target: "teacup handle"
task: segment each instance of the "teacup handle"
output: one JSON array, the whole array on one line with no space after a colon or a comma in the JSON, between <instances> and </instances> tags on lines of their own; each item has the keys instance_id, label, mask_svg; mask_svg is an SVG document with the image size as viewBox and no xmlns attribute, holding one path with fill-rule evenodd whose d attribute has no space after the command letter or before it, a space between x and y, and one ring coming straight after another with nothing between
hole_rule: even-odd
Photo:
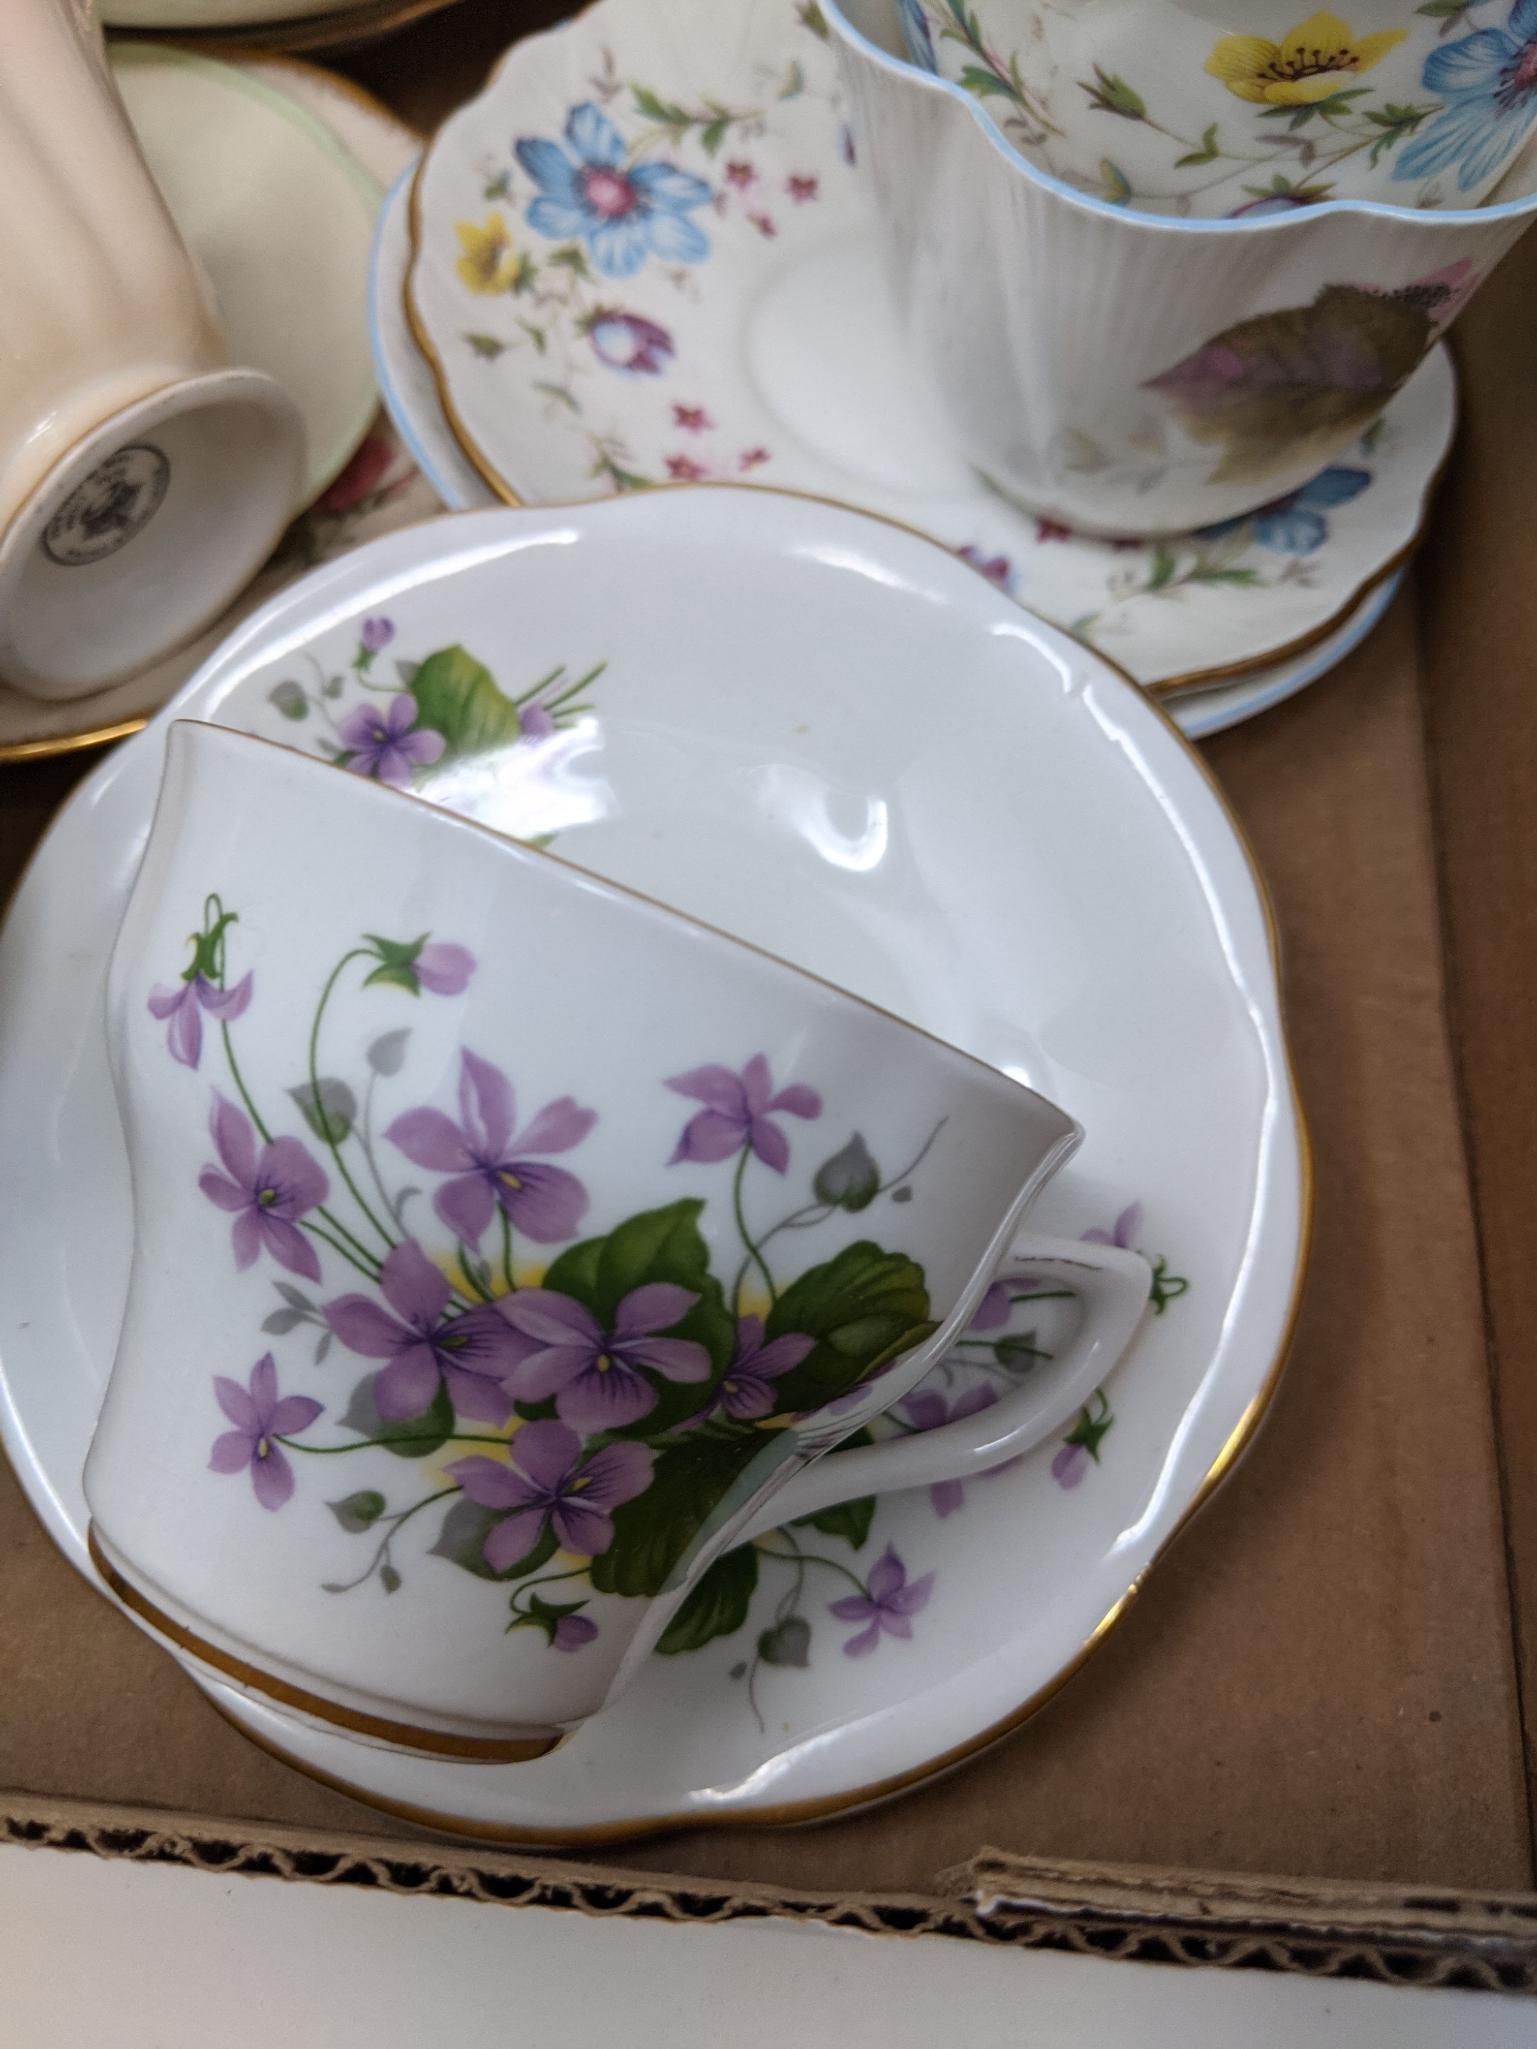
<instances>
[{"instance_id":1,"label":"teacup handle","mask_svg":"<svg viewBox=\"0 0 1537 2049\"><path fill-rule=\"evenodd\" d=\"M1150 1266L1137 1254L1117 1248L1026 1235L1018 1238L995 1278L1035 1289L1045 1285L1068 1288L1082 1301L1082 1324L1064 1353L989 1407L931 1430L822 1456L773 1493L734 1540L740 1544L797 1519L860 1496L978 1476L1048 1439L1079 1411L1120 1358L1146 1310L1150 1294Z\"/></svg>"}]
</instances>

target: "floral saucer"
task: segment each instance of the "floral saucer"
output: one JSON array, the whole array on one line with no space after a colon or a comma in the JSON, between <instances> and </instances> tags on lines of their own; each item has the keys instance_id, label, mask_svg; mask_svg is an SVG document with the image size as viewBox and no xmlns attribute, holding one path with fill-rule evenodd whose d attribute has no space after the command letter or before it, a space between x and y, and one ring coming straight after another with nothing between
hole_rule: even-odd
<instances>
[{"instance_id":1,"label":"floral saucer","mask_svg":"<svg viewBox=\"0 0 1537 2049\"><path fill-rule=\"evenodd\" d=\"M85 699L48 703L0 687L0 763L41 758L106 743L132 732L189 677L238 622L310 567L369 537L432 515L438 500L378 411L378 396L367 364L363 437L354 448L351 416L342 442L345 463L296 520L264 571L224 617L189 646L127 681ZM354 176L365 176L376 198L413 161L421 139L379 103L343 78L309 65L265 56L203 70L237 73L244 86L288 100L297 118L326 127L356 166L356 173L338 173L342 205L354 203ZM181 85L181 73L161 72L160 60L176 63L176 53L155 49L156 68L120 70L132 109L147 117L160 105L144 88L154 84ZM244 318L247 302L243 297L226 303L235 355L244 360L256 360ZM180 219L195 248L215 226L204 214L201 235L191 217ZM114 46L114 61L139 67L138 46ZM248 256L252 215L242 212L237 250ZM337 193L334 182L311 188L312 204L320 192ZM154 129L145 134L157 156Z\"/></svg>"},{"instance_id":2,"label":"floral saucer","mask_svg":"<svg viewBox=\"0 0 1537 2049\"><path fill-rule=\"evenodd\" d=\"M0 1433L37 1511L67 1556L87 1570L80 1471L115 1343L129 1256L130 1197L107 1065L100 983L149 817L169 718L187 714L252 730L536 840L830 977L1045 1090L1086 1125L1086 1144L1031 1213L1040 1230L1135 1246L1154 1264L1152 1311L1122 1366L1059 1440L983 1480L844 1505L736 1554L701 1587L632 1691L552 1756L512 1767L410 1758L305 1721L189 1664L215 1704L284 1758L365 1798L462 1833L570 1843L688 1820L789 1820L854 1806L933 1773L1020 1720L1061 1685L1252 1432L1276 1379L1300 1283L1308 1167L1280 1018L1268 909L1244 845L1199 760L1153 704L1081 645L1033 620L932 542L842 509L764 490L672 491L574 509L483 513L393 535L325 568L246 625L158 719L85 782L42 846L0 938L0 1121L18 1169L0 1184ZM979 1407L1061 1341L1063 1302L1036 1297L996 1304L885 1428L920 1430ZM375 1129L415 1007L412 972L387 997L397 1022L357 1043L357 1069L325 1077L327 1111ZM344 1404L352 1382L304 1287L282 1288L265 1327L278 1358L302 1358ZM873 1231L900 1231L901 1162L857 1161ZM382 1533L342 1518L365 1580ZM376 1571L358 1598L389 1599L389 1576Z\"/></svg>"},{"instance_id":3,"label":"floral saucer","mask_svg":"<svg viewBox=\"0 0 1537 2049\"><path fill-rule=\"evenodd\" d=\"M1414 546L1455 420L1454 381L1445 351L1434 351L1362 443L1303 487L1246 518L1164 541L1103 541L1027 515L981 484L952 446L935 403L900 350L819 9L796 1L600 0L570 25L514 45L483 94L448 120L423 159L412 191L404 313L434 375L447 422L487 490L511 502L565 503L666 481L743 480L802 490L894 517L957 549L1028 607L1105 651L1145 686L1169 690L1212 682L1299 652L1329 634ZM1091 468L1110 459L1084 434L1073 460Z\"/></svg>"},{"instance_id":4,"label":"floral saucer","mask_svg":"<svg viewBox=\"0 0 1537 2049\"><path fill-rule=\"evenodd\" d=\"M407 204L411 173L403 174L380 216L373 259L370 310L376 376L387 412L423 474L446 504L457 509L473 509L495 503L493 495L451 434L430 369L403 319L401 297L409 255ZM1178 690L1168 697L1168 710L1188 738L1205 738L1283 701L1336 666L1370 631L1400 585L1403 571L1396 571L1375 584L1333 630L1301 652L1242 671L1231 681ZM1135 649L1117 648L1117 655L1126 663Z\"/></svg>"}]
</instances>

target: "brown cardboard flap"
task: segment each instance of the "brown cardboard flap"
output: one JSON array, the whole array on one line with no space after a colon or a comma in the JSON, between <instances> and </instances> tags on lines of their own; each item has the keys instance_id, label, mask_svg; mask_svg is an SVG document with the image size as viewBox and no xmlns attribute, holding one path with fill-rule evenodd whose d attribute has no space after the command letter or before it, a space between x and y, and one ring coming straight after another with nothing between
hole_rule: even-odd
<instances>
[{"instance_id":1,"label":"brown cardboard flap","mask_svg":"<svg viewBox=\"0 0 1537 2049\"><path fill-rule=\"evenodd\" d=\"M809 1921L878 1935L943 1936L1144 1961L1369 1978L1391 1983L1506 1991L1537 1987L1537 1899L1527 1895L1430 1896L1392 1888L1044 1862L985 1849L964 1865L938 1875L926 1893L808 1891L747 1884L710 1886L684 1877L438 1846L383 1845L371 1837L248 1825L229 1818L153 1815L145 1810L67 1802L11 1802L0 1841L239 1874L614 1916L699 1924L769 1918Z\"/></svg>"}]
</instances>

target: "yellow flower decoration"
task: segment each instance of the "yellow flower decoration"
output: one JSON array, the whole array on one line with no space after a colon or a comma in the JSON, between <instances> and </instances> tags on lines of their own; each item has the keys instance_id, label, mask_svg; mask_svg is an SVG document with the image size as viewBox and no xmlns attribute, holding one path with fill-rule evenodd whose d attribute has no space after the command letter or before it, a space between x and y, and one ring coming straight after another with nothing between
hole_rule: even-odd
<instances>
[{"instance_id":1,"label":"yellow flower decoration","mask_svg":"<svg viewBox=\"0 0 1537 2049\"><path fill-rule=\"evenodd\" d=\"M1318 12L1290 31L1280 44L1255 36L1228 36L1217 44L1203 67L1237 97L1250 102L1278 105L1302 105L1324 100L1342 88L1348 76L1368 70L1406 37L1403 29L1383 30L1353 38L1347 24L1329 12Z\"/></svg>"},{"instance_id":2,"label":"yellow flower decoration","mask_svg":"<svg viewBox=\"0 0 1537 2049\"><path fill-rule=\"evenodd\" d=\"M456 264L458 275L471 290L481 294L490 295L516 290L523 277L526 260L513 250L511 236L504 217L498 212L491 212L480 227L471 222L458 222L455 230L463 252Z\"/></svg>"}]
</instances>

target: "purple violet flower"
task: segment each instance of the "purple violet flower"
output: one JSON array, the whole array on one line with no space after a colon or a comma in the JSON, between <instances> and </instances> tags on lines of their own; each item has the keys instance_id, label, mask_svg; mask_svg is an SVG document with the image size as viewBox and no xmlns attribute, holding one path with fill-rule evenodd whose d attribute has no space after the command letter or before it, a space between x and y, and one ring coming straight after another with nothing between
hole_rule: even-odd
<instances>
[{"instance_id":1,"label":"purple violet flower","mask_svg":"<svg viewBox=\"0 0 1537 2049\"><path fill-rule=\"evenodd\" d=\"M330 1188L324 1172L301 1141L286 1135L266 1143L258 1151L255 1131L244 1113L216 1091L210 1124L215 1147L225 1172L206 1166L199 1175L199 1189L221 1209L233 1213L232 1242L238 1271L250 1267L264 1247L282 1267L313 1281L320 1280L320 1264L314 1248L297 1228L298 1219L326 1200Z\"/></svg>"},{"instance_id":2,"label":"purple violet flower","mask_svg":"<svg viewBox=\"0 0 1537 2049\"><path fill-rule=\"evenodd\" d=\"M1135 1249L1135 1241L1142 1228L1143 1210L1140 1202L1134 1201L1120 1212L1110 1232L1097 1227L1082 1233L1082 1242L1107 1245L1127 1249Z\"/></svg>"},{"instance_id":3,"label":"purple violet flower","mask_svg":"<svg viewBox=\"0 0 1537 2049\"><path fill-rule=\"evenodd\" d=\"M988 1331L1006 1326L1012 1313L1013 1297L1020 1284L1008 1279L998 1279L989 1285L967 1327L971 1330Z\"/></svg>"},{"instance_id":4,"label":"purple violet flower","mask_svg":"<svg viewBox=\"0 0 1537 2049\"><path fill-rule=\"evenodd\" d=\"M373 1395L379 1414L388 1419L414 1418L427 1409L443 1383L455 1410L463 1416L500 1424L511 1414L511 1404L499 1382L518 1356L512 1335L502 1317L489 1305L473 1308L456 1317L444 1317L451 1295L450 1282L411 1239L396 1246L383 1262L379 1283L393 1316L362 1294L353 1293L323 1305L323 1312L333 1332L352 1352L389 1362L374 1380Z\"/></svg>"},{"instance_id":5,"label":"purple violet flower","mask_svg":"<svg viewBox=\"0 0 1537 2049\"><path fill-rule=\"evenodd\" d=\"M706 1105L686 1125L669 1164L687 1161L714 1163L732 1157L746 1145L771 1169L784 1174L789 1162L789 1142L772 1117L787 1114L810 1120L822 1114L821 1095L803 1084L792 1084L775 1095L767 1057L756 1053L739 1073L713 1063L667 1079L666 1088Z\"/></svg>"},{"instance_id":6,"label":"purple violet flower","mask_svg":"<svg viewBox=\"0 0 1537 2049\"><path fill-rule=\"evenodd\" d=\"M960 1396L951 1405L938 1391L922 1389L908 1397L902 1405L914 1428L921 1432L927 1432L980 1413L994 1405L998 1398L994 1389L984 1384L973 1388ZM942 1519L962 1508L966 1482L960 1478L932 1484L929 1491L932 1509ZM1022 1458L1013 1458L974 1476L979 1479L991 1479L1023 1463Z\"/></svg>"},{"instance_id":7,"label":"purple violet flower","mask_svg":"<svg viewBox=\"0 0 1537 2049\"><path fill-rule=\"evenodd\" d=\"M585 1305L558 1291L529 1287L499 1301L497 1307L515 1335L520 1357L503 1381L514 1398L535 1402L554 1397L560 1419L584 1431L614 1429L638 1420L654 1407L657 1393L640 1369L647 1368L674 1382L699 1382L709 1378L713 1365L703 1344L659 1335L681 1320L699 1299L697 1293L673 1284L652 1282L632 1290L618 1302L608 1331Z\"/></svg>"},{"instance_id":8,"label":"purple violet flower","mask_svg":"<svg viewBox=\"0 0 1537 2049\"><path fill-rule=\"evenodd\" d=\"M398 788L408 785L417 766L429 766L441 757L445 744L443 736L432 729L415 729L418 709L415 698L403 691L380 703L370 702L356 706L337 728L340 742L349 751L343 765L352 771Z\"/></svg>"},{"instance_id":9,"label":"purple violet flower","mask_svg":"<svg viewBox=\"0 0 1537 2049\"><path fill-rule=\"evenodd\" d=\"M722 1413L737 1421L758 1420L771 1414L775 1401L774 1382L802 1362L815 1345L813 1337L787 1334L765 1344L763 1319L753 1314L738 1318L735 1352L728 1372L715 1391L705 1415Z\"/></svg>"},{"instance_id":10,"label":"purple violet flower","mask_svg":"<svg viewBox=\"0 0 1537 2049\"><path fill-rule=\"evenodd\" d=\"M583 1615L567 1615L559 1618L550 1639L551 1646L558 1651L569 1653L577 1651L596 1638L599 1632L596 1624Z\"/></svg>"},{"instance_id":11,"label":"purple violet flower","mask_svg":"<svg viewBox=\"0 0 1537 2049\"><path fill-rule=\"evenodd\" d=\"M421 948L412 964L420 985L431 993L446 996L456 996L463 993L476 966L475 957L465 947L449 942L430 942Z\"/></svg>"},{"instance_id":12,"label":"purple violet flower","mask_svg":"<svg viewBox=\"0 0 1537 2049\"><path fill-rule=\"evenodd\" d=\"M228 1377L214 1376L213 1386L217 1402L235 1428L218 1436L212 1447L208 1469L225 1475L248 1469L256 1498L263 1508L274 1512L288 1500L295 1488L292 1467L277 1439L298 1434L310 1426L322 1412L322 1404L306 1396L278 1397L275 1361L269 1351L252 1368L248 1389Z\"/></svg>"},{"instance_id":13,"label":"purple violet flower","mask_svg":"<svg viewBox=\"0 0 1537 2049\"><path fill-rule=\"evenodd\" d=\"M609 1511L643 1493L651 1482L654 1453L636 1443L613 1443L582 1462L580 1436L558 1421L525 1422L510 1440L508 1465L480 1455L453 1462L447 1469L469 1499L488 1510L509 1511L486 1535L482 1555L494 1571L504 1571L526 1556L549 1530L562 1550L590 1558L607 1551L615 1536ZM574 1649L589 1638L585 1632L567 1630L562 1649Z\"/></svg>"},{"instance_id":14,"label":"purple violet flower","mask_svg":"<svg viewBox=\"0 0 1537 2049\"><path fill-rule=\"evenodd\" d=\"M935 1576L932 1571L909 1585L905 1565L890 1544L871 1572L864 1592L829 1604L829 1612L842 1622L863 1622L868 1625L842 1645L845 1656L863 1657L874 1651L883 1633L909 1640L912 1634L910 1618L927 1606Z\"/></svg>"},{"instance_id":15,"label":"purple violet flower","mask_svg":"<svg viewBox=\"0 0 1537 2049\"><path fill-rule=\"evenodd\" d=\"M365 617L362 623L360 633L361 644L370 655L377 654L390 644L395 634L395 626L389 618L381 616Z\"/></svg>"},{"instance_id":16,"label":"purple violet flower","mask_svg":"<svg viewBox=\"0 0 1537 2049\"><path fill-rule=\"evenodd\" d=\"M404 1112L384 1133L417 1166L452 1176L434 1194L434 1207L441 1219L465 1244L477 1245L498 1206L512 1225L540 1244L574 1237L589 1206L585 1187L576 1177L533 1156L567 1151L579 1144L593 1128L597 1112L581 1107L568 1095L543 1107L522 1131L516 1130L516 1101L512 1085L501 1071L469 1050L463 1050L459 1088L460 1125L436 1108L424 1107Z\"/></svg>"},{"instance_id":17,"label":"purple violet flower","mask_svg":"<svg viewBox=\"0 0 1537 2049\"><path fill-rule=\"evenodd\" d=\"M167 1047L174 1059L194 1069L199 1065L202 1043L201 1013L206 1012L217 1021L226 1022L239 1018L250 1004L253 977L249 972L231 989L221 989L200 970L173 986L157 985L150 992L147 1005L153 1017L168 1022Z\"/></svg>"},{"instance_id":18,"label":"purple violet flower","mask_svg":"<svg viewBox=\"0 0 1537 2049\"><path fill-rule=\"evenodd\" d=\"M1071 1490L1079 1485L1088 1470L1090 1458L1086 1448L1080 1443L1066 1441L1059 1448L1053 1458L1050 1471L1053 1477L1063 1489Z\"/></svg>"},{"instance_id":19,"label":"purple violet flower","mask_svg":"<svg viewBox=\"0 0 1537 2049\"><path fill-rule=\"evenodd\" d=\"M585 330L595 354L604 365L621 372L634 375L653 375L661 373L675 354L675 345L668 331L645 317L617 310L599 309L591 315Z\"/></svg>"}]
</instances>

